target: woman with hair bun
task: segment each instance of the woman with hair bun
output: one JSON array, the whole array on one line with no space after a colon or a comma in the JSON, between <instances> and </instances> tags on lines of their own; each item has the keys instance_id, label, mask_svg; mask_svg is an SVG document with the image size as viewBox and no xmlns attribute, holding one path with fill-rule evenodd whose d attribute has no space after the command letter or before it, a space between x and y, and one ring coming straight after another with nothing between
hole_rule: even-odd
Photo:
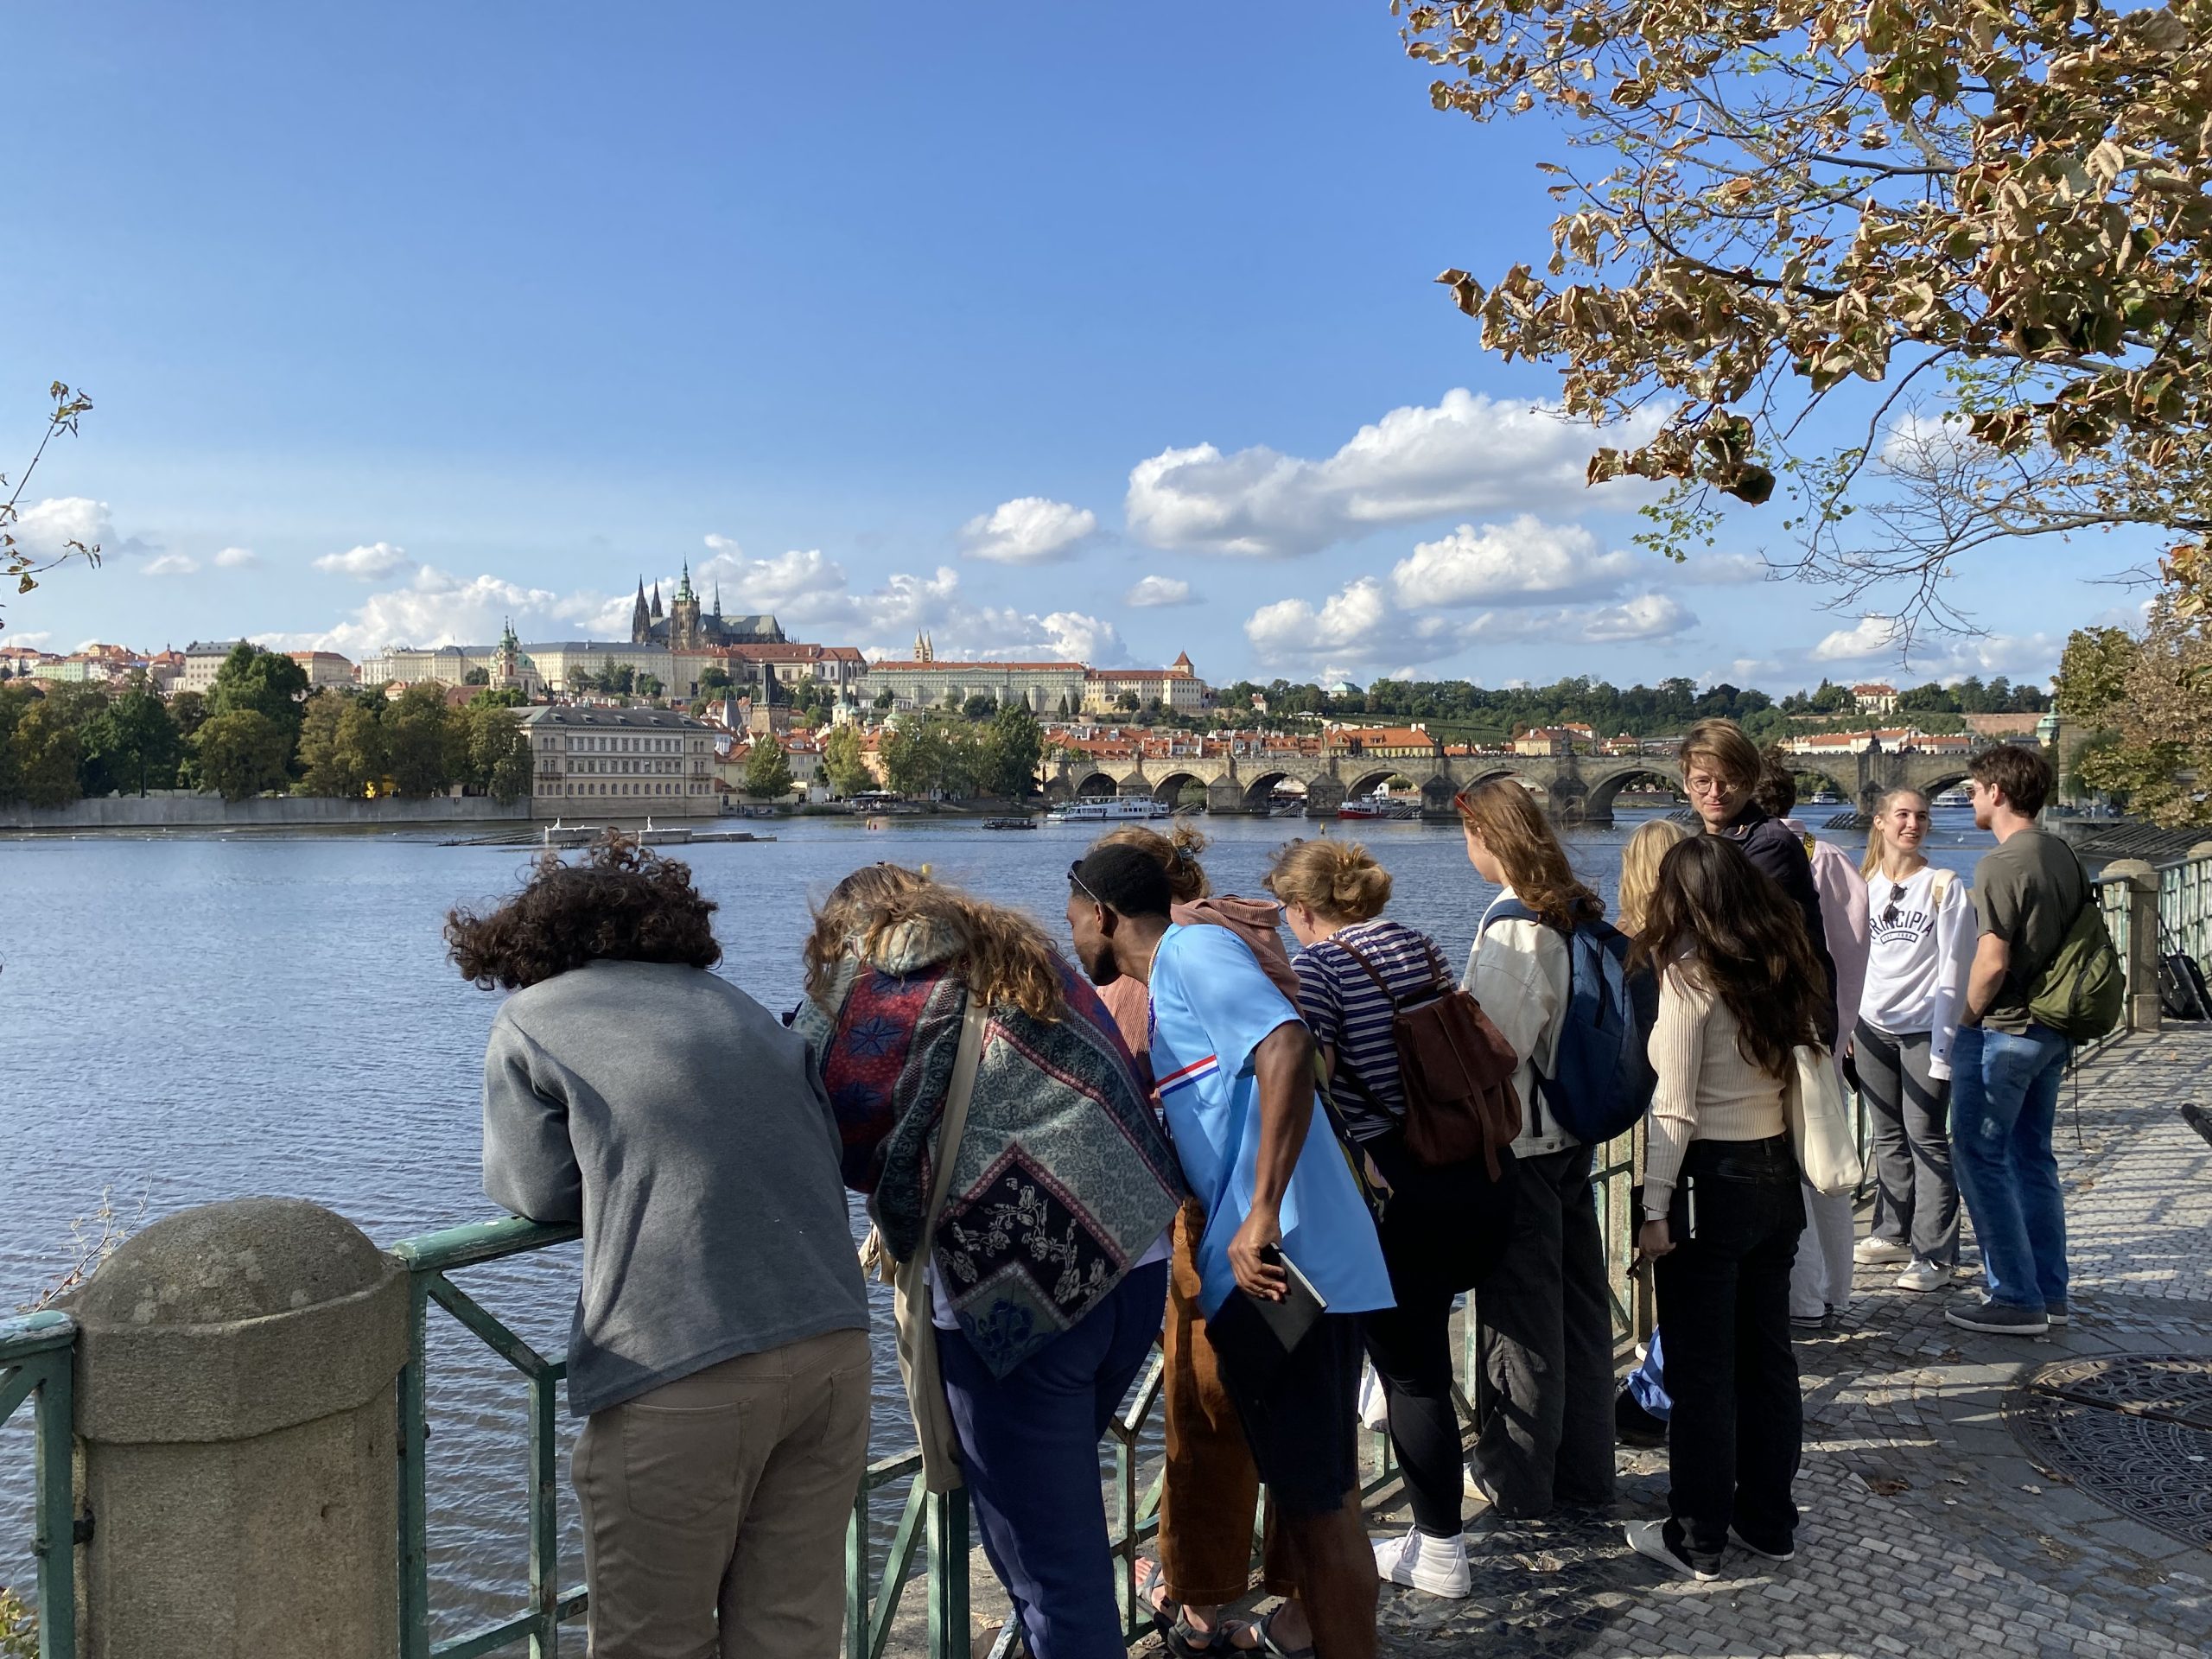
<instances>
[{"instance_id":1,"label":"woman with hair bun","mask_svg":"<svg viewBox=\"0 0 2212 1659\"><path fill-rule=\"evenodd\" d=\"M1364 1344L1386 1390L1391 1439L1404 1472L1414 1521L1406 1535L1376 1544L1377 1572L1384 1580L1446 1598L1466 1597L1471 1586L1463 1533L1464 1469L1448 1330L1455 1297L1479 1282L1503 1249L1511 1191L1510 1170L1493 1183L1482 1157L1440 1168L1422 1164L1406 1147L1407 1097L1392 1032L1396 1010L1454 990L1451 969L1433 938L1382 915L1391 893L1391 876L1361 845L1330 840L1296 840L1277 852L1264 885L1284 904L1287 924L1303 948L1293 963L1300 983L1299 1007L1319 1048L1345 1130L1389 1182L1392 1193L1378 1231L1396 1306L1363 1315Z\"/></svg>"}]
</instances>

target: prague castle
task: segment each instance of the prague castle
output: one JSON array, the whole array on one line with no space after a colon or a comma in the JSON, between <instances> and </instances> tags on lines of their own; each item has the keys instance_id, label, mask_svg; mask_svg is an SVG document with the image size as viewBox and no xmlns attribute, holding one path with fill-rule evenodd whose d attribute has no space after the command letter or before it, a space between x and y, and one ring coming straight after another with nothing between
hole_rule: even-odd
<instances>
[{"instance_id":1,"label":"prague castle","mask_svg":"<svg viewBox=\"0 0 2212 1659\"><path fill-rule=\"evenodd\" d=\"M717 583L711 612L702 613L701 601L691 587L687 561L672 601L664 615L658 582L652 587L650 602L641 577L632 616L632 645L658 645L677 652L696 652L738 645L781 645L787 639L773 615L748 615L726 619L722 615Z\"/></svg>"}]
</instances>

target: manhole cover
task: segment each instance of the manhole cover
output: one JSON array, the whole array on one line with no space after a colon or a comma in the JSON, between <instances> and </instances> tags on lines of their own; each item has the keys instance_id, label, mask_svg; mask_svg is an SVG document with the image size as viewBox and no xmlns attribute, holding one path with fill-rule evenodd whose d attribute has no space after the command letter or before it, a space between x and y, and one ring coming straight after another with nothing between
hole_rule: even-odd
<instances>
[{"instance_id":1,"label":"manhole cover","mask_svg":"<svg viewBox=\"0 0 2212 1659\"><path fill-rule=\"evenodd\" d=\"M2044 1367L2027 1379L2008 1402L2005 1414L2018 1438L2044 1465L2068 1477L2076 1486L2138 1521L2196 1547L2212 1548L2212 1359L2171 1355L2112 1357L2070 1360Z\"/></svg>"}]
</instances>

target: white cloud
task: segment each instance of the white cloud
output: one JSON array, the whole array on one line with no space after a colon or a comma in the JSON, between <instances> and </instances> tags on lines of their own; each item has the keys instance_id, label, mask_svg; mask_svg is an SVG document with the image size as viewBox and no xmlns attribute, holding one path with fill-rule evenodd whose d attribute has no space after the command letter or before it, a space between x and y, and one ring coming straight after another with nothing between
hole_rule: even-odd
<instances>
[{"instance_id":1,"label":"white cloud","mask_svg":"<svg viewBox=\"0 0 2212 1659\"><path fill-rule=\"evenodd\" d=\"M1522 514L1503 524L1460 525L1446 538L1416 544L1413 555L1395 565L1391 576L1398 604L1408 608L1541 602L1579 594L1611 594L1636 570L1637 560L1626 552L1602 553L1591 532L1577 525L1548 526L1532 515Z\"/></svg>"},{"instance_id":2,"label":"white cloud","mask_svg":"<svg viewBox=\"0 0 2212 1659\"><path fill-rule=\"evenodd\" d=\"M251 550L244 547L232 546L222 549L213 556L213 564L219 569L235 569L257 568L260 563L258 556Z\"/></svg>"},{"instance_id":3,"label":"white cloud","mask_svg":"<svg viewBox=\"0 0 2212 1659\"><path fill-rule=\"evenodd\" d=\"M429 566L418 566L406 586L372 594L346 621L326 632L257 635L257 642L280 648L331 650L358 658L378 654L390 644L428 647L448 644L484 645L497 639L503 621L511 617L524 638L574 637L579 633L616 638L592 626L609 601L597 593L564 594L520 586L489 574L464 578ZM627 638L626 611L621 635Z\"/></svg>"},{"instance_id":4,"label":"white cloud","mask_svg":"<svg viewBox=\"0 0 2212 1659\"><path fill-rule=\"evenodd\" d=\"M1132 608L1148 608L1179 606L1192 602L1192 585L1186 581L1148 574L1129 588L1124 597L1124 602Z\"/></svg>"},{"instance_id":5,"label":"white cloud","mask_svg":"<svg viewBox=\"0 0 2212 1659\"><path fill-rule=\"evenodd\" d=\"M42 647L54 637L50 629L24 632L10 630L0 634L0 645L35 649Z\"/></svg>"},{"instance_id":6,"label":"white cloud","mask_svg":"<svg viewBox=\"0 0 2212 1659\"><path fill-rule=\"evenodd\" d=\"M1580 638L1596 644L1637 641L1671 637L1697 625L1697 618L1671 595L1649 591L1599 610L1583 620ZM1572 611L1560 613L1561 626L1571 626Z\"/></svg>"},{"instance_id":7,"label":"white cloud","mask_svg":"<svg viewBox=\"0 0 2212 1659\"><path fill-rule=\"evenodd\" d=\"M418 568L402 548L380 541L372 544L359 545L345 552L321 556L312 562L317 570L364 581L380 581L406 570Z\"/></svg>"},{"instance_id":8,"label":"white cloud","mask_svg":"<svg viewBox=\"0 0 2212 1659\"><path fill-rule=\"evenodd\" d=\"M1587 504L1584 471L1592 452L1605 441L1634 442L1664 414L1646 410L1631 429L1612 435L1560 418L1548 406L1501 403L1459 389L1447 392L1436 407L1399 407L1359 431L1333 454L1321 461L1292 457L1261 445L1225 454L1211 443L1164 450L1132 468L1124 508L1131 531L1152 544L1250 556L1306 554L1379 528L1453 514L1529 509L1578 510ZM1607 506L1632 505L1641 496L1637 486L1615 485L1602 498Z\"/></svg>"},{"instance_id":9,"label":"white cloud","mask_svg":"<svg viewBox=\"0 0 2212 1659\"><path fill-rule=\"evenodd\" d=\"M198 562L188 556L165 552L152 558L143 566L143 575L155 577L183 576L197 574L200 569Z\"/></svg>"},{"instance_id":10,"label":"white cloud","mask_svg":"<svg viewBox=\"0 0 2212 1659\"><path fill-rule=\"evenodd\" d=\"M98 547L113 540L112 518L108 504L80 497L45 499L22 509L11 531L21 548L40 562L65 555L72 541Z\"/></svg>"},{"instance_id":11,"label":"white cloud","mask_svg":"<svg viewBox=\"0 0 2212 1659\"><path fill-rule=\"evenodd\" d=\"M1245 633L1259 659L1271 666L1313 671L1325 665L1329 676L1389 664L1400 675L1410 665L1436 662L1474 645L1538 643L1613 644L1669 638L1697 626L1698 619L1672 596L1651 591L1600 607L1577 605L1540 609L1519 606L1488 610L1465 619L1395 607L1379 578L1365 575L1348 584L1318 607L1301 599L1286 599L1262 607L1245 622Z\"/></svg>"},{"instance_id":12,"label":"white cloud","mask_svg":"<svg viewBox=\"0 0 2212 1659\"><path fill-rule=\"evenodd\" d=\"M1066 556L1096 531L1097 521L1093 512L1039 496L1013 499L965 523L959 536L967 556L984 561L1014 564L1035 564Z\"/></svg>"},{"instance_id":13,"label":"white cloud","mask_svg":"<svg viewBox=\"0 0 2212 1659\"><path fill-rule=\"evenodd\" d=\"M1659 561L1660 575L1668 582L1688 586L1717 586L1745 584L1771 580L1776 574L1765 560L1755 555L1706 553L1691 555L1684 563Z\"/></svg>"},{"instance_id":14,"label":"white cloud","mask_svg":"<svg viewBox=\"0 0 2212 1659\"><path fill-rule=\"evenodd\" d=\"M1852 628L1829 632L1809 652L1812 661L1824 663L1863 661L1894 652L1901 636L1901 626L1896 618L1871 613L1862 616Z\"/></svg>"}]
</instances>

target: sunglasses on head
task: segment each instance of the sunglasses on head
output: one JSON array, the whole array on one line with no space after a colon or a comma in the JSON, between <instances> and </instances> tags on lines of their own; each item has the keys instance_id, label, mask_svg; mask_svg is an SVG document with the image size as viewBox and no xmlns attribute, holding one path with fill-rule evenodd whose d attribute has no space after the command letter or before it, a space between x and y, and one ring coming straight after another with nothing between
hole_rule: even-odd
<instances>
[{"instance_id":1,"label":"sunglasses on head","mask_svg":"<svg viewBox=\"0 0 2212 1659\"><path fill-rule=\"evenodd\" d=\"M1068 874L1071 885L1090 902L1103 909L1110 908L1085 882L1080 874L1083 859L1072 861L1069 868Z\"/></svg>"}]
</instances>

